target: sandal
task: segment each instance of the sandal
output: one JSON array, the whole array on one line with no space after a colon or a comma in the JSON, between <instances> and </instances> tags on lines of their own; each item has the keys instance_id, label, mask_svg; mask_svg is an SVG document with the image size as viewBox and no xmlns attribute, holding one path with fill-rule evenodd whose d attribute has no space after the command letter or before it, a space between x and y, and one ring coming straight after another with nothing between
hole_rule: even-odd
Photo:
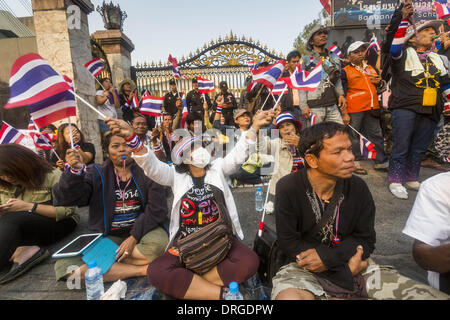
<instances>
[{"instance_id":1,"label":"sandal","mask_svg":"<svg viewBox=\"0 0 450 320\"><path fill-rule=\"evenodd\" d=\"M354 173L360 175L367 175L368 173L365 169L361 167L357 167L356 169L355 167Z\"/></svg>"}]
</instances>

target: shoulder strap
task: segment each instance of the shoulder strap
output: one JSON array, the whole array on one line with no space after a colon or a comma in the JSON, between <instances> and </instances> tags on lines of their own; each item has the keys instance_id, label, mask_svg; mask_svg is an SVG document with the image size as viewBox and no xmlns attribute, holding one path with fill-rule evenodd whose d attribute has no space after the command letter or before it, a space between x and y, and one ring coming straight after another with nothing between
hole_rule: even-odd
<instances>
[{"instance_id":1,"label":"shoulder strap","mask_svg":"<svg viewBox=\"0 0 450 320\"><path fill-rule=\"evenodd\" d=\"M310 230L304 235L304 238L312 238L320 241L322 238L321 234L321 230L325 227L326 224L330 223L330 221L333 217L335 210L336 206L337 206L342 194L343 190L343 180L339 179L336 184L334 192L329 204L325 210L320 221Z\"/></svg>"}]
</instances>

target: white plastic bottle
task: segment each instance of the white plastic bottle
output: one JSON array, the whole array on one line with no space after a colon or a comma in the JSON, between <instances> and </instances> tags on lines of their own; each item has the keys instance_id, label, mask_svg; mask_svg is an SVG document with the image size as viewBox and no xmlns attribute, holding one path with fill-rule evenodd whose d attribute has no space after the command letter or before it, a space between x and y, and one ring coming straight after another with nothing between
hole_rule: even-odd
<instances>
[{"instance_id":1,"label":"white plastic bottle","mask_svg":"<svg viewBox=\"0 0 450 320\"><path fill-rule=\"evenodd\" d=\"M244 300L243 296L239 291L239 287L237 283L235 282L231 282L229 285L229 291L225 296L225 300Z\"/></svg>"},{"instance_id":2,"label":"white plastic bottle","mask_svg":"<svg viewBox=\"0 0 450 320\"><path fill-rule=\"evenodd\" d=\"M262 188L260 187L258 187L255 194L255 210L258 212L262 212L263 210L264 202Z\"/></svg>"},{"instance_id":3,"label":"white plastic bottle","mask_svg":"<svg viewBox=\"0 0 450 320\"><path fill-rule=\"evenodd\" d=\"M87 300L99 300L104 293L104 288L102 272L100 268L97 265L96 261L90 261L88 264L88 269L85 274L85 278L86 292Z\"/></svg>"}]
</instances>

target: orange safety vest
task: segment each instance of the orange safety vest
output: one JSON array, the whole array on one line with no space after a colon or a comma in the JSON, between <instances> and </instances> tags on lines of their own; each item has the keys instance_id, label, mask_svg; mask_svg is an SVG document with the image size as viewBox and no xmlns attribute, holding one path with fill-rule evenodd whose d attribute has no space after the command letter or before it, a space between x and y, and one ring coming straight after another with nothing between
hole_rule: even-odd
<instances>
[{"instance_id":1,"label":"orange safety vest","mask_svg":"<svg viewBox=\"0 0 450 320\"><path fill-rule=\"evenodd\" d=\"M344 68L347 75L348 85L348 89L346 98L347 100L347 113L354 113L361 112L373 109L379 109L379 104L377 92L375 85L371 83L368 75L358 70L353 65L349 65ZM371 75L377 75L375 69L370 66L366 66L365 72Z\"/></svg>"}]
</instances>

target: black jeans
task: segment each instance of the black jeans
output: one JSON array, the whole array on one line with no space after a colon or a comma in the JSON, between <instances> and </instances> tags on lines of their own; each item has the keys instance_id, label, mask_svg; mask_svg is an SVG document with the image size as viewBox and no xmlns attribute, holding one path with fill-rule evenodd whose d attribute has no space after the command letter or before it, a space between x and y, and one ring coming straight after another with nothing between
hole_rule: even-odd
<instances>
[{"instance_id":1,"label":"black jeans","mask_svg":"<svg viewBox=\"0 0 450 320\"><path fill-rule=\"evenodd\" d=\"M73 219L69 218L57 222L54 218L49 218L36 214L31 214L27 212L14 212L7 213L0 217L0 270L4 268L17 248L23 246L48 246L62 239L74 230L77 224Z\"/></svg>"}]
</instances>

